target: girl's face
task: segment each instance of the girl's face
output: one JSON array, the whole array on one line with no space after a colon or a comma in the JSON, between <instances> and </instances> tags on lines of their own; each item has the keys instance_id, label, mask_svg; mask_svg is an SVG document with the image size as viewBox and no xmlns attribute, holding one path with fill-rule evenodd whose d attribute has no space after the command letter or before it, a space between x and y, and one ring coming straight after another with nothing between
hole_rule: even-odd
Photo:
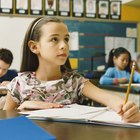
<instances>
[{"instance_id":1,"label":"girl's face","mask_svg":"<svg viewBox=\"0 0 140 140\"><path fill-rule=\"evenodd\" d=\"M41 37L39 41L36 46L37 46L37 50L35 51L39 52L37 54L40 62L47 62L47 65L61 65L65 64L66 61L69 53L69 35L67 27L64 23L49 22L47 23L41 27Z\"/></svg>"},{"instance_id":2,"label":"girl's face","mask_svg":"<svg viewBox=\"0 0 140 140\"><path fill-rule=\"evenodd\" d=\"M119 57L115 57L115 55L113 61L114 59L114 62L115 66L119 69L117 70L123 70L128 66L129 60L129 56L126 52L125 54L121 54Z\"/></svg>"}]
</instances>

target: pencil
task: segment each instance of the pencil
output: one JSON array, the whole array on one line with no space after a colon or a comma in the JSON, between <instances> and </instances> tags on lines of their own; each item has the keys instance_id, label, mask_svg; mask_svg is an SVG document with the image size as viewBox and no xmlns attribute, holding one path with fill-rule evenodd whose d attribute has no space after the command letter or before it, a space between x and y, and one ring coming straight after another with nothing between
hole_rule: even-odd
<instances>
[{"instance_id":1,"label":"pencil","mask_svg":"<svg viewBox=\"0 0 140 140\"><path fill-rule=\"evenodd\" d=\"M126 96L124 102L125 105L128 100L129 95L132 81L135 68L135 64L136 66L135 62L133 62L130 76L129 84L127 88Z\"/></svg>"}]
</instances>

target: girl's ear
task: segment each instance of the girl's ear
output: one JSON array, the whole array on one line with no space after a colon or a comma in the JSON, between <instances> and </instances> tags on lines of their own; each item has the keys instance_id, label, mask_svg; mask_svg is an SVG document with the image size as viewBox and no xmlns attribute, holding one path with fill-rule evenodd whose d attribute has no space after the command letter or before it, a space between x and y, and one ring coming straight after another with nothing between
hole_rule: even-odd
<instances>
[{"instance_id":1,"label":"girl's ear","mask_svg":"<svg viewBox=\"0 0 140 140\"><path fill-rule=\"evenodd\" d=\"M28 45L30 49L33 53L38 54L39 53L38 48L38 43L36 41L30 40L28 43Z\"/></svg>"}]
</instances>

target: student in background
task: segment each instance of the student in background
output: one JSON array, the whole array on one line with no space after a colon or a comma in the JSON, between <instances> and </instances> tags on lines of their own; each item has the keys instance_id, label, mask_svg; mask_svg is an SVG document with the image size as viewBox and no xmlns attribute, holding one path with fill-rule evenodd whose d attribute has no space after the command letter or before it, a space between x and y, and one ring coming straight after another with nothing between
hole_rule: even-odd
<instances>
[{"instance_id":1,"label":"student in background","mask_svg":"<svg viewBox=\"0 0 140 140\"><path fill-rule=\"evenodd\" d=\"M140 54L138 54L136 62L137 66L137 69L136 69L139 74L140 72Z\"/></svg>"},{"instance_id":2,"label":"student in background","mask_svg":"<svg viewBox=\"0 0 140 140\"><path fill-rule=\"evenodd\" d=\"M12 63L13 59L13 55L11 51L7 49L3 48L1 48L0 51L0 86L6 86L11 80L17 76L17 72L15 70L11 70L9 69ZM5 97L1 97L0 100L0 109L2 108L5 102ZM0 94L5 94L8 92L5 90L0 90Z\"/></svg>"},{"instance_id":3,"label":"student in background","mask_svg":"<svg viewBox=\"0 0 140 140\"><path fill-rule=\"evenodd\" d=\"M105 91L93 85L90 81L79 74L73 71L68 71L66 67L66 62L68 61L69 47L69 32L65 23L60 20L54 17L41 17L34 20L29 27L26 33L23 45L23 55L21 66L21 73L14 79L10 83L9 90L11 91L7 96L6 103L3 110L20 109L18 110L27 109L39 109L56 108L60 108L67 104L79 103L79 97L84 96L108 106L114 110L119 114L120 114L123 120L129 122L137 122L139 118L139 110L137 106L131 102L127 102L124 106L123 101L120 97L106 93Z\"/></svg>"},{"instance_id":4,"label":"student in background","mask_svg":"<svg viewBox=\"0 0 140 140\"><path fill-rule=\"evenodd\" d=\"M1 49L0 50L0 82L2 86L7 85L9 82L10 81L15 77L17 76L17 72L16 70L12 70L11 68L11 70L9 69L12 63L13 59L13 55L11 51L7 49L3 48Z\"/></svg>"},{"instance_id":5,"label":"student in background","mask_svg":"<svg viewBox=\"0 0 140 140\"><path fill-rule=\"evenodd\" d=\"M113 49L110 51L109 56L108 63L108 67L104 75L102 76L101 77L99 83L102 85L116 85L126 83L130 82L129 81L131 70L131 56L129 52L129 51L122 47L118 47L120 48ZM140 83L140 75L139 73L135 71L133 77L133 82L138 83Z\"/></svg>"}]
</instances>

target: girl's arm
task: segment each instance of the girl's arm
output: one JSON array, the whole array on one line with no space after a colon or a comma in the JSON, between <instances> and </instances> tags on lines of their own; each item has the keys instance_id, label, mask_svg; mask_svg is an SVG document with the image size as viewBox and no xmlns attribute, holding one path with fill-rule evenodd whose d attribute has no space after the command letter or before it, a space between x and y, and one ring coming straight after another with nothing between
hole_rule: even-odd
<instances>
[{"instance_id":1,"label":"girl's arm","mask_svg":"<svg viewBox=\"0 0 140 140\"><path fill-rule=\"evenodd\" d=\"M44 109L57 108L61 108L64 106L61 104L54 103L50 103L43 101L25 101L16 109L21 110L35 110Z\"/></svg>"},{"instance_id":2,"label":"girl's arm","mask_svg":"<svg viewBox=\"0 0 140 140\"><path fill-rule=\"evenodd\" d=\"M135 70L133 77L133 82L138 83L140 83L140 73L139 73L136 71Z\"/></svg>"},{"instance_id":3,"label":"girl's arm","mask_svg":"<svg viewBox=\"0 0 140 140\"><path fill-rule=\"evenodd\" d=\"M89 81L87 81L84 86L83 91L83 95L84 95L89 98L98 102L105 105L106 106L108 106L118 112L120 111L120 106L118 109L118 105L122 104L123 102L122 98L121 98L117 96L112 94L108 94L105 90L99 88L94 85Z\"/></svg>"},{"instance_id":4,"label":"girl's arm","mask_svg":"<svg viewBox=\"0 0 140 140\"><path fill-rule=\"evenodd\" d=\"M102 75L99 81L100 84L102 85L106 85L110 84L113 85L114 83L114 78L113 77L114 73L113 69L114 70L113 68L108 68L105 73L106 74Z\"/></svg>"},{"instance_id":5,"label":"girl's arm","mask_svg":"<svg viewBox=\"0 0 140 140\"><path fill-rule=\"evenodd\" d=\"M9 91L6 97L6 100L3 110L12 110L16 108L17 108L17 103L13 101L12 96L11 98L11 93Z\"/></svg>"},{"instance_id":6,"label":"girl's arm","mask_svg":"<svg viewBox=\"0 0 140 140\"><path fill-rule=\"evenodd\" d=\"M55 108L59 108L63 107L63 105L55 103L49 103L42 101L24 101L19 107L16 102L14 102L12 98L10 93L8 93L6 98L6 102L4 106L3 110L15 110L13 109L23 110L28 109L26 110L30 109L34 109L32 110L37 109L42 109Z\"/></svg>"},{"instance_id":7,"label":"girl's arm","mask_svg":"<svg viewBox=\"0 0 140 140\"><path fill-rule=\"evenodd\" d=\"M125 83L129 81L128 80L127 77L118 78L118 76L114 76L118 74L116 74L116 70L113 68L108 68L105 73L100 79L99 83L102 85L117 85L121 83Z\"/></svg>"},{"instance_id":8,"label":"girl's arm","mask_svg":"<svg viewBox=\"0 0 140 140\"><path fill-rule=\"evenodd\" d=\"M91 83L88 80L85 84L84 88L83 89L83 95L84 95L89 98L105 105L106 106L110 107L111 108L119 114L120 114L123 120L127 122L135 122L140 121L140 115L138 106L137 106L132 102L127 102L124 106L124 102L123 99L118 96L111 94L106 93L106 91L99 88L95 86Z\"/></svg>"}]
</instances>

